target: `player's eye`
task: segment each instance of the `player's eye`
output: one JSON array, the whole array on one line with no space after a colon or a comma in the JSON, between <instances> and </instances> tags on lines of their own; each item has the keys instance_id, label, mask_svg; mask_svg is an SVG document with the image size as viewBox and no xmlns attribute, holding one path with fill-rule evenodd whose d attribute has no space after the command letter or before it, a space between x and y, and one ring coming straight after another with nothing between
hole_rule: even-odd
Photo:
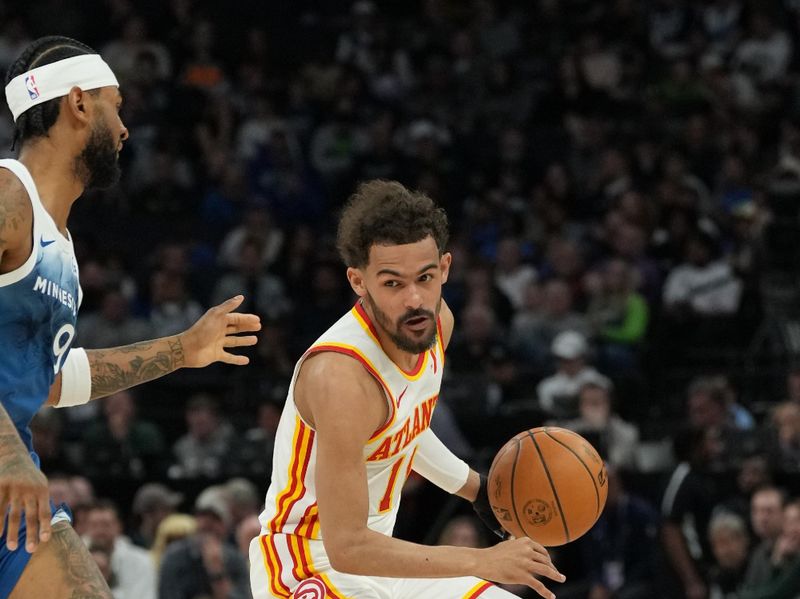
<instances>
[{"instance_id":1,"label":"player's eye","mask_svg":"<svg viewBox=\"0 0 800 599\"><path fill-rule=\"evenodd\" d=\"M419 279L420 282L427 282L432 280L433 279L433 275L429 273L427 273L420 276Z\"/></svg>"},{"instance_id":2,"label":"player's eye","mask_svg":"<svg viewBox=\"0 0 800 599\"><path fill-rule=\"evenodd\" d=\"M393 280L388 280L384 282L384 286L389 287L396 287L400 284L397 281Z\"/></svg>"}]
</instances>

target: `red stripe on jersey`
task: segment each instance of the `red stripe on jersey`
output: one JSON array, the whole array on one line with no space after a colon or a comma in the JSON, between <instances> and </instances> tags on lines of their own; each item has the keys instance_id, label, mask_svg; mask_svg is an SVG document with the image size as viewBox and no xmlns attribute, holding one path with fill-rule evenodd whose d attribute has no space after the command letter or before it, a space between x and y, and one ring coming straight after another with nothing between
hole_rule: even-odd
<instances>
[{"instance_id":1,"label":"red stripe on jersey","mask_svg":"<svg viewBox=\"0 0 800 599\"><path fill-rule=\"evenodd\" d=\"M463 599L475 599L494 585L488 582L478 583L477 588L473 587Z\"/></svg>"},{"instance_id":2,"label":"red stripe on jersey","mask_svg":"<svg viewBox=\"0 0 800 599\"><path fill-rule=\"evenodd\" d=\"M306 489L303 483L309 464L314 433L299 417L297 421L298 433L293 450L293 454L289 470L289 483L287 487L282 493L277 502L278 508L275 516L271 521L268 528L272 532L280 532L288 519L292 509L297 502L305 493Z\"/></svg>"},{"instance_id":3,"label":"red stripe on jersey","mask_svg":"<svg viewBox=\"0 0 800 599\"><path fill-rule=\"evenodd\" d=\"M267 571L270 585L270 589L273 595L286 599L291 598L291 592L282 581L282 565L271 535L263 535L261 538L262 552L267 563Z\"/></svg>"}]
</instances>

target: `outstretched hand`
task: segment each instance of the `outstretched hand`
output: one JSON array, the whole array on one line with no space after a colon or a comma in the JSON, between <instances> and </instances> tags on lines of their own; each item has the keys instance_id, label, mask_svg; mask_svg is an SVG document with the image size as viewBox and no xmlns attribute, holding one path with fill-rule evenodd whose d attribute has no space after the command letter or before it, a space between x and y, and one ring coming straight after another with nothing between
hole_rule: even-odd
<instances>
[{"instance_id":1,"label":"outstretched hand","mask_svg":"<svg viewBox=\"0 0 800 599\"><path fill-rule=\"evenodd\" d=\"M190 328L179 336L183 346L186 367L200 368L216 362L238 365L245 365L249 363L249 357L230 353L226 350L230 348L256 345L258 338L254 335L239 335L243 333L254 333L261 329L260 319L257 315L232 312L245 300L241 294L210 309Z\"/></svg>"}]
</instances>

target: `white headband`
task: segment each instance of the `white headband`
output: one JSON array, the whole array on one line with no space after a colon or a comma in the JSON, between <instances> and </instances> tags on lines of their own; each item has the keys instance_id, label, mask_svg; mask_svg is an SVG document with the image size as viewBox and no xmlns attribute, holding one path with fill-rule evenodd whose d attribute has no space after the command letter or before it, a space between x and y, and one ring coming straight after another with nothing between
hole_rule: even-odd
<instances>
[{"instance_id":1,"label":"white headband","mask_svg":"<svg viewBox=\"0 0 800 599\"><path fill-rule=\"evenodd\" d=\"M35 68L13 78L5 88L7 102L15 122L22 113L37 105L55 98L65 96L75 86L87 91L107 86L118 86L118 82L113 72L98 54L87 54L68 58Z\"/></svg>"}]
</instances>

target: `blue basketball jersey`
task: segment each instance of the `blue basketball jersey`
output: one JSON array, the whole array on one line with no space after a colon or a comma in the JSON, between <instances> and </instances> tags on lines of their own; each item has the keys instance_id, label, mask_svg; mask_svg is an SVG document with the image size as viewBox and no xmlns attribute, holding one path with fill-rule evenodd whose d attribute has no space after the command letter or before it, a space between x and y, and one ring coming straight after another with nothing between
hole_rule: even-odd
<instances>
[{"instance_id":1,"label":"blue basketball jersey","mask_svg":"<svg viewBox=\"0 0 800 599\"><path fill-rule=\"evenodd\" d=\"M80 298L79 276L72 241L61 234L52 218L42 205L34 181L25 166L16 160L0 160L0 167L12 171L20 180L26 189L33 208L33 246L31 254L25 263L16 270L0 275L0 402L8 413L37 465L39 461L33 450L29 422L47 399L50 387L65 361L75 334L75 327Z\"/></svg>"}]
</instances>

